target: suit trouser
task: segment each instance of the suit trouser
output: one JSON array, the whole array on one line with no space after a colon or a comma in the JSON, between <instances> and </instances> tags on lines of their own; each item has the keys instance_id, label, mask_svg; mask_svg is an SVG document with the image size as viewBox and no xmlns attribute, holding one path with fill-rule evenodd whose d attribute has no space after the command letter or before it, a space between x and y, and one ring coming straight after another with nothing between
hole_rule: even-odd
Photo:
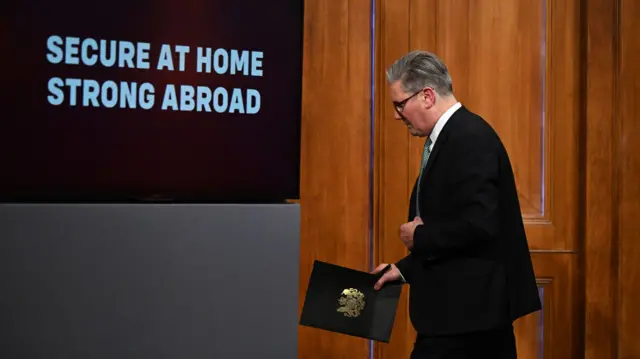
<instances>
[{"instance_id":1,"label":"suit trouser","mask_svg":"<svg viewBox=\"0 0 640 359\"><path fill-rule=\"evenodd\" d=\"M487 331L447 336L426 336L418 335L410 359L485 359L517 359L515 339L513 326L509 326L504 328Z\"/></svg>"}]
</instances>

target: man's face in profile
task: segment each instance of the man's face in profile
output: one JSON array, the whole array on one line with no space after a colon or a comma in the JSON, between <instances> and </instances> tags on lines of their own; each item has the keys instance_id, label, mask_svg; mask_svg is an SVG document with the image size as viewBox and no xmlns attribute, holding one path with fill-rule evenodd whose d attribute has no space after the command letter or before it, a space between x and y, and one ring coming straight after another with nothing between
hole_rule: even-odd
<instances>
[{"instance_id":1,"label":"man's face in profile","mask_svg":"<svg viewBox=\"0 0 640 359\"><path fill-rule=\"evenodd\" d=\"M429 134L433 126L429 126L427 104L425 101L427 89L418 91L413 93L408 93L403 90L401 83L397 81L390 86L390 95L394 108L395 119L400 120L405 124L413 136L424 137Z\"/></svg>"}]
</instances>

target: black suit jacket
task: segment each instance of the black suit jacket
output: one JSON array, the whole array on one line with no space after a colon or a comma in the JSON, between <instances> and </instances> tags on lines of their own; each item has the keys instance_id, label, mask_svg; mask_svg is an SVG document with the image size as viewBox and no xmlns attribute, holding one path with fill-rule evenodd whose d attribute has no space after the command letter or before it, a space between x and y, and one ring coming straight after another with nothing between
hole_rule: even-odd
<instances>
[{"instance_id":1,"label":"black suit jacket","mask_svg":"<svg viewBox=\"0 0 640 359\"><path fill-rule=\"evenodd\" d=\"M420 186L420 213L424 224L417 227L414 234L414 245L409 255L396 264L410 286L410 315L413 326L421 336L457 334L496 328L511 324L517 318L541 309L541 305L525 232L512 168L506 151L497 134L485 120L469 111L463 106L454 113L441 131L436 141L421 181L415 185L411 197L408 220L412 221L416 213L416 186Z\"/></svg>"}]
</instances>

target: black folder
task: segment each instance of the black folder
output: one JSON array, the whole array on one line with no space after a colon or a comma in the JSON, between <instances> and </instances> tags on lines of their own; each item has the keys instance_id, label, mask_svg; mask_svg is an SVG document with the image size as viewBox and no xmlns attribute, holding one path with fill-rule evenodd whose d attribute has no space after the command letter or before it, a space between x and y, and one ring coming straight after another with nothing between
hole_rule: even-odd
<instances>
[{"instance_id":1,"label":"black folder","mask_svg":"<svg viewBox=\"0 0 640 359\"><path fill-rule=\"evenodd\" d=\"M372 340L388 343L391 335L402 285L401 281L387 283L379 290L375 290L374 285L382 273L376 275L316 260L313 267L300 320L301 325Z\"/></svg>"}]
</instances>

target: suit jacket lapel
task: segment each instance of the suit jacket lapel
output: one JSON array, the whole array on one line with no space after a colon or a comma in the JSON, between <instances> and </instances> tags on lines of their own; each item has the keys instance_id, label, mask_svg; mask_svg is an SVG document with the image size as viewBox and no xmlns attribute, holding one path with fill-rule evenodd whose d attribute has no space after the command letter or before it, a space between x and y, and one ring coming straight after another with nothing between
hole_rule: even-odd
<instances>
[{"instance_id":1,"label":"suit jacket lapel","mask_svg":"<svg viewBox=\"0 0 640 359\"><path fill-rule=\"evenodd\" d=\"M454 113L449 120L445 125L441 131L436 141L433 149L430 155L423 175L422 180L423 182L430 174L430 169L435 161L436 161L441 148L445 145L451 130L461 113L465 110L464 105Z\"/></svg>"},{"instance_id":2,"label":"suit jacket lapel","mask_svg":"<svg viewBox=\"0 0 640 359\"><path fill-rule=\"evenodd\" d=\"M438 154L439 154L440 150L446 141L446 137L444 131L439 135L439 136L434 146L433 150L429 156L422 180L424 180L430 173L430 169L437 158Z\"/></svg>"}]
</instances>

